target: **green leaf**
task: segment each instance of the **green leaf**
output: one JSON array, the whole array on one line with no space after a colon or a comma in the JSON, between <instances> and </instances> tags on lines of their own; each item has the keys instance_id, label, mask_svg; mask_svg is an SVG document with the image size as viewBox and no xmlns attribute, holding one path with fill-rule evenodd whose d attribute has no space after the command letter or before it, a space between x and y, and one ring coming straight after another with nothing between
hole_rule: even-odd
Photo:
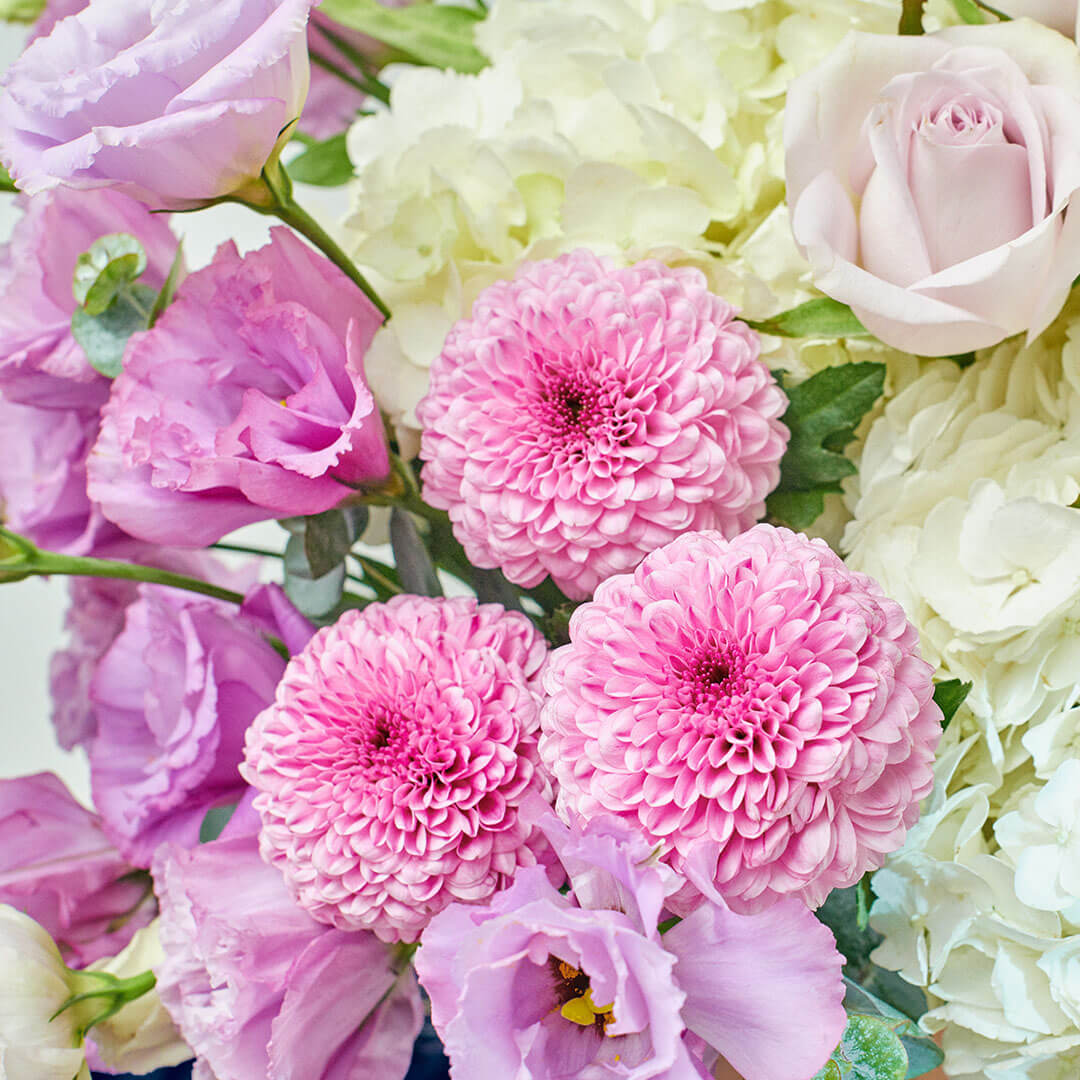
<instances>
[{"instance_id":1,"label":"green leaf","mask_svg":"<svg viewBox=\"0 0 1080 1080\"><path fill-rule=\"evenodd\" d=\"M924 29L922 21L926 0L902 0L903 5L897 33L901 35L920 35L924 33Z\"/></svg>"},{"instance_id":2,"label":"green leaf","mask_svg":"<svg viewBox=\"0 0 1080 1080\"><path fill-rule=\"evenodd\" d=\"M323 0L320 13L354 30L358 30L401 51L415 63L469 73L476 73L488 65L488 61L474 44L475 25L484 18L480 13L457 6L422 4L401 8L385 8L376 0Z\"/></svg>"},{"instance_id":3,"label":"green leaf","mask_svg":"<svg viewBox=\"0 0 1080 1080\"><path fill-rule=\"evenodd\" d=\"M515 611L522 611L517 589L508 581L500 570L474 568L471 577L471 583L478 599L481 603L498 603L508 610Z\"/></svg>"},{"instance_id":4,"label":"green leaf","mask_svg":"<svg viewBox=\"0 0 1080 1080\"><path fill-rule=\"evenodd\" d=\"M287 170L294 181L320 186L332 187L341 186L353 178L354 170L346 150L346 133L342 133L312 145L288 164Z\"/></svg>"},{"instance_id":5,"label":"green leaf","mask_svg":"<svg viewBox=\"0 0 1080 1080\"><path fill-rule=\"evenodd\" d=\"M134 236L124 233L114 233L102 237L95 241L89 250L78 257L73 276L73 292L76 300L91 316L102 315L120 292L135 282L146 269L147 257L142 245Z\"/></svg>"},{"instance_id":6,"label":"green leaf","mask_svg":"<svg viewBox=\"0 0 1080 1080\"><path fill-rule=\"evenodd\" d=\"M758 332L783 337L810 337L833 338L864 336L869 334L848 306L830 298L817 298L762 321L745 320L748 326Z\"/></svg>"},{"instance_id":7,"label":"green leaf","mask_svg":"<svg viewBox=\"0 0 1080 1080\"><path fill-rule=\"evenodd\" d=\"M127 286L101 314L93 315L83 308L77 308L72 315L71 327L73 337L82 348L91 366L107 377L114 378L120 373L125 350L132 333L147 329L149 313L156 295L153 289L141 284Z\"/></svg>"},{"instance_id":8,"label":"green leaf","mask_svg":"<svg viewBox=\"0 0 1080 1080\"><path fill-rule=\"evenodd\" d=\"M0 163L0 191L4 192L13 193L18 191L6 168Z\"/></svg>"},{"instance_id":9,"label":"green leaf","mask_svg":"<svg viewBox=\"0 0 1080 1080\"><path fill-rule=\"evenodd\" d=\"M316 578L322 577L344 562L355 540L349 522L342 511L335 509L306 518L306 527L304 531L304 551L311 577Z\"/></svg>"},{"instance_id":10,"label":"green leaf","mask_svg":"<svg viewBox=\"0 0 1080 1080\"><path fill-rule=\"evenodd\" d=\"M237 808L237 804L227 804L225 805L211 808L204 817L199 829L199 843L206 843L217 840Z\"/></svg>"},{"instance_id":11,"label":"green leaf","mask_svg":"<svg viewBox=\"0 0 1080 1080\"><path fill-rule=\"evenodd\" d=\"M391 510L390 527L390 537L398 575L405 591L425 596L443 596L443 591L430 555L420 536L412 516L406 511L396 506Z\"/></svg>"},{"instance_id":12,"label":"green leaf","mask_svg":"<svg viewBox=\"0 0 1080 1080\"><path fill-rule=\"evenodd\" d=\"M293 533L288 540L283 561L284 571L284 591L301 612L311 618L317 619L334 610L342 599L346 577L346 569L343 561L324 575L313 575L305 552L305 535Z\"/></svg>"},{"instance_id":13,"label":"green leaf","mask_svg":"<svg viewBox=\"0 0 1080 1080\"><path fill-rule=\"evenodd\" d=\"M951 0L953 6L959 16L965 23L977 25L981 24L985 21L982 13L976 4L971 0Z\"/></svg>"},{"instance_id":14,"label":"green leaf","mask_svg":"<svg viewBox=\"0 0 1080 1080\"><path fill-rule=\"evenodd\" d=\"M947 727L971 690L973 684L956 679L952 679L936 683L933 696L935 702L943 712L943 729Z\"/></svg>"},{"instance_id":15,"label":"green leaf","mask_svg":"<svg viewBox=\"0 0 1080 1080\"><path fill-rule=\"evenodd\" d=\"M824 493L841 491L839 480L856 472L855 465L840 451L853 437L857 425L883 391L886 365L872 362L861 362L827 368L796 386L786 390L790 402L782 420L791 432L791 439L781 463L781 481L767 502L769 514L797 529L806 528L824 510Z\"/></svg>"},{"instance_id":16,"label":"green leaf","mask_svg":"<svg viewBox=\"0 0 1080 1080\"><path fill-rule=\"evenodd\" d=\"M911 1018L845 975L844 981L846 990L844 1005L850 1014L861 1014L877 1018L887 1025L900 1040L907 1056L908 1065L904 1080L912 1080L938 1067L944 1059L943 1052L918 1026Z\"/></svg>"},{"instance_id":17,"label":"green leaf","mask_svg":"<svg viewBox=\"0 0 1080 1080\"><path fill-rule=\"evenodd\" d=\"M178 245L167 277L155 300L150 313L149 325L152 329L160 316L173 300L179 281L184 269L183 240L181 239Z\"/></svg>"},{"instance_id":18,"label":"green leaf","mask_svg":"<svg viewBox=\"0 0 1080 1080\"><path fill-rule=\"evenodd\" d=\"M0 20L9 22L32 23L40 16L46 5L46 0L0 0Z\"/></svg>"},{"instance_id":19,"label":"green leaf","mask_svg":"<svg viewBox=\"0 0 1080 1080\"><path fill-rule=\"evenodd\" d=\"M814 1080L904 1080L908 1066L907 1054L901 1041L885 1022L873 1016L851 1015L848 1020L841 1042Z\"/></svg>"}]
</instances>

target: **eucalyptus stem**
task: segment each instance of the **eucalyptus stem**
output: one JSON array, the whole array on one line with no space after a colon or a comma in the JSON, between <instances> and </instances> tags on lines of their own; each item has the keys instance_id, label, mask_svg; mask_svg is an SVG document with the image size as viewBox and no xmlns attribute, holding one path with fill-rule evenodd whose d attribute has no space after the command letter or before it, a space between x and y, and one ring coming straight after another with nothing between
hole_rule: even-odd
<instances>
[{"instance_id":1,"label":"eucalyptus stem","mask_svg":"<svg viewBox=\"0 0 1080 1080\"><path fill-rule=\"evenodd\" d=\"M23 536L0 527L0 557L0 575L0 582L20 580L30 576L85 576L125 580L173 587L241 605L244 599L241 594L196 578L155 567L106 559L66 555L38 548Z\"/></svg>"}]
</instances>

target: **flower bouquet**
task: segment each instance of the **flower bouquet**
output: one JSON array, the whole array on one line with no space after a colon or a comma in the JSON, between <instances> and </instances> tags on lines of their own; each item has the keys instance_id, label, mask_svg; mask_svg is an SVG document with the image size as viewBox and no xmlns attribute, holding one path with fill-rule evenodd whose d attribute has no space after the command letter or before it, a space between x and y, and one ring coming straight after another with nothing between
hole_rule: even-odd
<instances>
[{"instance_id":1,"label":"flower bouquet","mask_svg":"<svg viewBox=\"0 0 1080 1080\"><path fill-rule=\"evenodd\" d=\"M68 638L50 666L56 741L86 755L92 811L47 771L0 781L0 1080L70 1080L183 1066L197 1080L699 1080L905 1080L937 1071L968 1080L1073 1080L1080 1075L1080 299L1080 64L1075 0L459 0L2 0L0 15L32 26L0 95L0 179L19 215L0 266L0 583L69 577ZM228 235L202 263L177 240L194 216L218 207L274 221L261 245L246 251Z\"/></svg>"}]
</instances>

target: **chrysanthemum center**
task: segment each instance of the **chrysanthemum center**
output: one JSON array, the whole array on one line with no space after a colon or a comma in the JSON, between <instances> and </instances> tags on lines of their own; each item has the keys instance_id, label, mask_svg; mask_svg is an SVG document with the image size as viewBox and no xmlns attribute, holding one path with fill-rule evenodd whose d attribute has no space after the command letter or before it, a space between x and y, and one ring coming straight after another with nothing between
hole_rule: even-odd
<instances>
[{"instance_id":1,"label":"chrysanthemum center","mask_svg":"<svg viewBox=\"0 0 1080 1080\"><path fill-rule=\"evenodd\" d=\"M672 658L671 666L678 680L676 694L681 703L699 710L723 710L728 703L741 698L753 689L755 681L747 676L745 656L735 643L725 639L712 639L701 644L698 648Z\"/></svg>"},{"instance_id":2,"label":"chrysanthemum center","mask_svg":"<svg viewBox=\"0 0 1080 1080\"><path fill-rule=\"evenodd\" d=\"M596 1026L600 1034L605 1034L607 1029L614 1021L611 1004L597 1006L592 998L589 976L571 964L553 956L547 961L555 981L555 992L561 1017L583 1027Z\"/></svg>"},{"instance_id":3,"label":"chrysanthemum center","mask_svg":"<svg viewBox=\"0 0 1080 1080\"><path fill-rule=\"evenodd\" d=\"M605 406L605 396L599 386L583 372L575 371L560 374L546 382L541 391L539 400L541 421L552 434L568 440L589 438L608 420L608 411Z\"/></svg>"},{"instance_id":4,"label":"chrysanthemum center","mask_svg":"<svg viewBox=\"0 0 1080 1080\"><path fill-rule=\"evenodd\" d=\"M413 775L422 764L418 753L416 724L412 717L398 705L386 702L372 702L366 704L354 721L349 740L353 749L355 767L371 782L390 776Z\"/></svg>"}]
</instances>

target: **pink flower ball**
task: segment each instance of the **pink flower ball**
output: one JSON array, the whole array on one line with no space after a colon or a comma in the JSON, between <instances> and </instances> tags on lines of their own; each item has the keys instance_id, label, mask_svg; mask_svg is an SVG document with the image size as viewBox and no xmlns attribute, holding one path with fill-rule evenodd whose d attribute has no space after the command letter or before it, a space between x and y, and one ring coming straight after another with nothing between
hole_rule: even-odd
<instances>
[{"instance_id":1,"label":"pink flower ball","mask_svg":"<svg viewBox=\"0 0 1080 1080\"><path fill-rule=\"evenodd\" d=\"M550 696L543 710L540 753L559 784L558 808L588 817L605 810L630 820L658 844L674 869L705 866L725 900L739 913L754 913L792 894L816 908L833 888L849 886L901 845L933 783L931 764L941 733L941 713L932 697L931 668L919 656L917 634L901 610L870 577L849 570L824 542L762 524L729 542L719 532L687 534L648 556L633 574L611 578L571 617L571 643L555 652L544 679ZM692 909L700 897L687 885L670 906L679 912Z\"/></svg>"},{"instance_id":2,"label":"pink flower ball","mask_svg":"<svg viewBox=\"0 0 1080 1080\"><path fill-rule=\"evenodd\" d=\"M556 259L524 265L513 280L494 283L475 302L472 318L456 324L433 366L429 392L416 409L422 425L425 499L450 514L455 534L475 566L500 569L515 583L534 587L548 574L570 598L585 599L606 577L632 569L650 551L690 529L717 529L730 538L749 527L763 514L765 496L779 483L779 463L790 434L778 418L786 411L787 399L760 360L758 335L734 319L735 309L708 291L704 277L696 268L671 268L651 259L623 270L583 249Z\"/></svg>"},{"instance_id":3,"label":"pink flower ball","mask_svg":"<svg viewBox=\"0 0 1080 1080\"><path fill-rule=\"evenodd\" d=\"M273 704L258 716L248 732L243 776L259 791L254 804L262 819L262 857L279 867L298 902L315 918L344 930L370 929L386 941L415 940L430 918L453 901L481 902L506 885L519 867L553 861L541 832L519 820L518 806L530 792L552 801L551 785L538 763L537 739L546 643L525 616L468 598L434 599L406 595L347 614L320 633L289 663Z\"/></svg>"}]
</instances>

